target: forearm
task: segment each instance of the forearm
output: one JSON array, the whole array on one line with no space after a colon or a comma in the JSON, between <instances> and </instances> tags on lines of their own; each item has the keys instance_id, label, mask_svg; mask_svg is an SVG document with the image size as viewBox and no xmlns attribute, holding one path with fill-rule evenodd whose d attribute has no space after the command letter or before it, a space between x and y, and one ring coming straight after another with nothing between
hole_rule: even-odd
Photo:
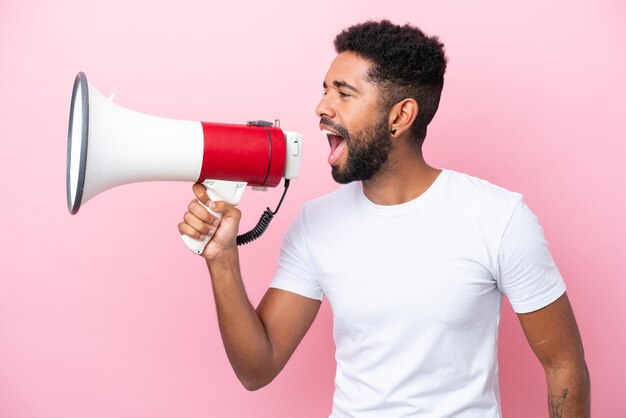
<instances>
[{"instance_id":1,"label":"forearm","mask_svg":"<svg viewBox=\"0 0 626 418\"><path fill-rule=\"evenodd\" d=\"M247 389L254 390L267 384L273 377L273 349L261 319L251 304L246 294L241 276L237 248L224 253L219 259L207 263L211 277L217 312L219 326L225 349L230 362L238 378Z\"/></svg>"},{"instance_id":2,"label":"forearm","mask_svg":"<svg viewBox=\"0 0 626 418\"><path fill-rule=\"evenodd\" d=\"M550 369L546 369L546 373L548 388L548 405L550 418L588 418L590 415L590 382L588 370L584 360L576 364L565 367L554 367Z\"/></svg>"}]
</instances>

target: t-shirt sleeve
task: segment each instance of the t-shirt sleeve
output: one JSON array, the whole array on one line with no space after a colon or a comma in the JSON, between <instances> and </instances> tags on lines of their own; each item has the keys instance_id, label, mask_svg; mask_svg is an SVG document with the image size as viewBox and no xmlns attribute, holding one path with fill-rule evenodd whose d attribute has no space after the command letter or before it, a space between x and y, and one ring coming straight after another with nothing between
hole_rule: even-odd
<instances>
[{"instance_id":1,"label":"t-shirt sleeve","mask_svg":"<svg viewBox=\"0 0 626 418\"><path fill-rule=\"evenodd\" d=\"M506 294L513 308L516 313L528 313L542 308L553 302L565 292L565 285L551 254L541 226L537 218L521 198L515 209L504 232L498 256L498 286L502 292Z\"/></svg>"},{"instance_id":2,"label":"t-shirt sleeve","mask_svg":"<svg viewBox=\"0 0 626 418\"><path fill-rule=\"evenodd\" d=\"M303 212L301 211L299 215L289 229L283 241L278 262L278 269L270 287L288 291L310 298L319 300L323 300L323 293L309 256L303 226Z\"/></svg>"}]
</instances>

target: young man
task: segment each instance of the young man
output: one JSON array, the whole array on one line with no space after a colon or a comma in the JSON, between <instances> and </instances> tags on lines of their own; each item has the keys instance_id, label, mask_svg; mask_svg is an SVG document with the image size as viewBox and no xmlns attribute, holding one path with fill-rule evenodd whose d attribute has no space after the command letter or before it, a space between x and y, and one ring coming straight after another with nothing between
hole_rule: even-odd
<instances>
[{"instance_id":1,"label":"young man","mask_svg":"<svg viewBox=\"0 0 626 418\"><path fill-rule=\"evenodd\" d=\"M338 53L323 81L324 95L316 110L330 146L329 162L334 180L347 185L335 192L305 204L283 242L277 275L257 309L252 308L243 287L235 241L241 212L223 202L211 203L201 185L193 185L197 198L224 216L220 224L194 199L178 231L193 237L214 234L204 253L211 276L223 341L233 369L245 387L253 391L269 383L280 372L314 320L324 295L332 306L337 360L336 387L331 417L500 417L496 348L502 293L506 294L517 314L530 344L546 371L550 417L589 417L589 379L580 337L562 280L550 254L539 223L518 195L471 176L428 166L420 152L427 126L437 110L446 64L442 43L413 27L382 21L356 25L339 34L334 43Z\"/></svg>"}]
</instances>

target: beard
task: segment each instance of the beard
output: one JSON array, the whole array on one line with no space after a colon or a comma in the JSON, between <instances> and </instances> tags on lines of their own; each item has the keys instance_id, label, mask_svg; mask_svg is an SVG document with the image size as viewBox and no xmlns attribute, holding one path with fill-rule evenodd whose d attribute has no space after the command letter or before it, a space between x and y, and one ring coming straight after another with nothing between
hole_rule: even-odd
<instances>
[{"instance_id":1,"label":"beard","mask_svg":"<svg viewBox=\"0 0 626 418\"><path fill-rule=\"evenodd\" d=\"M392 143L389 138L386 117L381 114L379 118L374 124L353 133L349 133L343 126L336 125L324 117L320 122L337 130L343 137L346 142L347 152L346 162L342 168L337 165L332 166L331 174L336 182L342 184L347 184L354 181L360 181L369 180L377 173L378 173L387 161L391 150Z\"/></svg>"}]
</instances>

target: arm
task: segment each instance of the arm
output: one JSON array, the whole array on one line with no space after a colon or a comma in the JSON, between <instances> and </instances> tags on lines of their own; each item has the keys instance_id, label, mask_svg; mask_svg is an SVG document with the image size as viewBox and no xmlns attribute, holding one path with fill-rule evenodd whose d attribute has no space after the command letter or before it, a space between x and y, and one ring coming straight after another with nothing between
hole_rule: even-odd
<instances>
[{"instance_id":1,"label":"arm","mask_svg":"<svg viewBox=\"0 0 626 418\"><path fill-rule=\"evenodd\" d=\"M202 235L214 233L213 237L202 254L206 261L210 272L217 311L219 326L227 356L237 376L247 390L256 390L270 383L282 369L309 328L317 313L322 302L277 289L269 289L256 310L252 306L245 291L240 271L236 238L241 215L238 209L223 202L209 203L212 209L223 214L222 220L218 227L212 224L216 219L194 199L189 206L189 210L184 217L184 222L179 224L179 232L197 239ZM194 191L199 200L207 202L208 198L203 186L194 185Z\"/></svg>"},{"instance_id":2,"label":"arm","mask_svg":"<svg viewBox=\"0 0 626 418\"><path fill-rule=\"evenodd\" d=\"M546 375L548 390L548 405L550 418L584 418L590 416L590 382L588 370L585 361L582 343L571 306L566 293L551 304L532 313L518 314L522 328L531 347L543 366Z\"/></svg>"}]
</instances>

